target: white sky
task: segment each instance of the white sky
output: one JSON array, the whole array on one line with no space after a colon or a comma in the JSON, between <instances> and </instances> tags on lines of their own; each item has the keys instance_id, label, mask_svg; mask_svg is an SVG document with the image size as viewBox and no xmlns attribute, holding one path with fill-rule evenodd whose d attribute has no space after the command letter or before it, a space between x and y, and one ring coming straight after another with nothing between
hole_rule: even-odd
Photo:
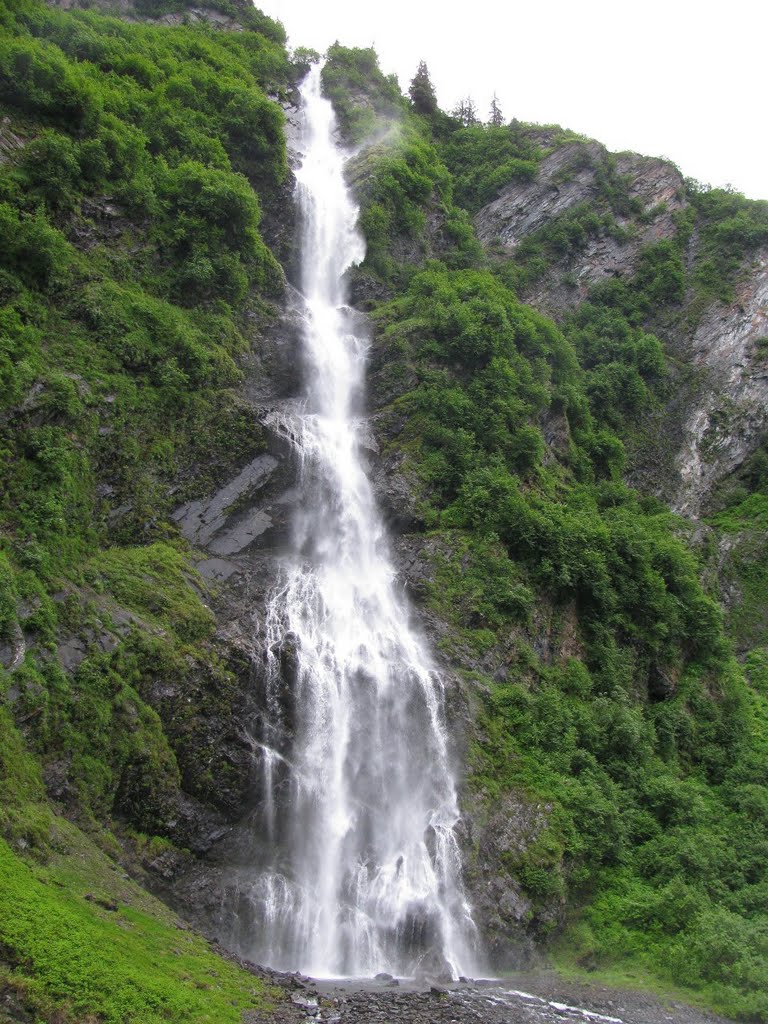
<instances>
[{"instance_id":1,"label":"white sky","mask_svg":"<svg viewBox=\"0 0 768 1024\"><path fill-rule=\"evenodd\" d=\"M768 3L764 0L637 0L631 5L624 0L467 0L459 5L442 0L255 0L258 7L285 24L291 46L309 46L322 51L336 39L348 46L376 46L383 72L395 72L405 92L420 60L425 59L442 108L450 110L462 95L471 95L484 119L494 90L506 119L559 124L604 142L612 150L630 149L675 161L684 174L719 187L728 183L752 198L768 198Z\"/></svg>"}]
</instances>

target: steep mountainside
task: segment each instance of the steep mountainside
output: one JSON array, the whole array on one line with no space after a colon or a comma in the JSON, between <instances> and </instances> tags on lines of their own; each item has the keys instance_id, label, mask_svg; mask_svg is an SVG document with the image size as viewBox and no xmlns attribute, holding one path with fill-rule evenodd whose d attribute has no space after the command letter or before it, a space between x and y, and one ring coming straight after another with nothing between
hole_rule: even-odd
<instances>
[{"instance_id":1,"label":"steep mountainside","mask_svg":"<svg viewBox=\"0 0 768 1024\"><path fill-rule=\"evenodd\" d=\"M355 138L361 138L348 104L381 116L350 172L361 196L369 253L353 282L356 296L372 314L375 333L371 394L378 454L374 463L384 505L400 533L401 566L436 644L466 681L455 719L471 712L465 829L474 899L491 949L501 963L516 963L527 945L553 935L562 957L587 967L623 963L701 988L733 1012L758 1014L766 977L764 919L760 907L765 847L764 789L765 717L762 511L761 292L768 205L685 181L669 164L632 155L616 156L556 128L462 125L441 115L405 111L393 132L388 81L371 70L372 53L338 48L332 51L326 79ZM734 660L718 606L725 603L748 674ZM657 496L685 513L719 512L707 520L673 518ZM556 318L556 324L519 303L521 298ZM363 80L372 95L359 100Z\"/></svg>"},{"instance_id":2,"label":"steep mountainside","mask_svg":"<svg viewBox=\"0 0 768 1024\"><path fill-rule=\"evenodd\" d=\"M368 257L349 277L355 305L371 331L369 468L390 526L402 580L447 675L455 756L462 766L466 876L491 963L500 969L552 954L571 966L681 984L721 1011L753 1021L768 1016L768 927L765 868L768 852L768 463L766 444L768 205L685 180L671 164L606 149L556 127L468 124L404 97L371 52L333 46L322 74L347 141L357 148L348 173L361 202ZM231 912L238 864L248 858L263 783L255 735L270 710L264 688L264 605L296 496L296 472L278 413L301 394L290 141L298 81L311 54L287 55L282 27L241 1L0 2L0 453L0 888L0 987L17 1020L238 1021L247 1008L266 1014L276 997L258 978L216 955L146 889L237 949L245 948Z\"/></svg>"}]
</instances>

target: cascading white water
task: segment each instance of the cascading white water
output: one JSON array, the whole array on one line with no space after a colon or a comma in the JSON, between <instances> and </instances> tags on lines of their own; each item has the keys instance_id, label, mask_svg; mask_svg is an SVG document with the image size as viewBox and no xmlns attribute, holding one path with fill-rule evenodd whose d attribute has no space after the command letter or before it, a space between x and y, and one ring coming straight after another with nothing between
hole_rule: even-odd
<instances>
[{"instance_id":1,"label":"cascading white water","mask_svg":"<svg viewBox=\"0 0 768 1024\"><path fill-rule=\"evenodd\" d=\"M345 305L344 272L364 257L364 243L356 227L358 212L343 178L345 156L334 142L335 119L331 105L321 94L319 68L314 68L301 88L305 127L304 161L297 173L303 228L302 289L306 304L305 346L308 382L305 400L297 414L283 417L281 426L299 453L304 504L296 519L294 551L271 598L266 628L271 716L261 747L262 802L259 827L266 833L259 871L239 883L235 916L239 923L239 946L254 958L278 968L328 976L451 970L456 974L472 971L475 927L462 889L460 856L454 832L459 810L447 752L441 680L413 629L389 559L383 527L361 459L361 401L367 343L354 312Z\"/></svg>"}]
</instances>

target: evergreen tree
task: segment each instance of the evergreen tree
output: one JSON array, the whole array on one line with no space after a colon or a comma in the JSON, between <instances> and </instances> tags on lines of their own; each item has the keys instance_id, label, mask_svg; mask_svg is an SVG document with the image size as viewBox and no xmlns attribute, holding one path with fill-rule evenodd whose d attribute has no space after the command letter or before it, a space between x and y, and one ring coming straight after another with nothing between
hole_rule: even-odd
<instances>
[{"instance_id":1,"label":"evergreen tree","mask_svg":"<svg viewBox=\"0 0 768 1024\"><path fill-rule=\"evenodd\" d=\"M433 116L438 110L437 98L431 81L426 63L422 60L419 64L417 71L409 87L409 94L416 111L427 116Z\"/></svg>"},{"instance_id":2,"label":"evergreen tree","mask_svg":"<svg viewBox=\"0 0 768 1024\"><path fill-rule=\"evenodd\" d=\"M452 112L452 116L461 122L464 126L468 127L478 123L477 108L471 97L468 96L460 100Z\"/></svg>"},{"instance_id":3,"label":"evergreen tree","mask_svg":"<svg viewBox=\"0 0 768 1024\"><path fill-rule=\"evenodd\" d=\"M501 127L504 123L504 119L498 100L496 93L494 91L489 114L489 123L495 127Z\"/></svg>"}]
</instances>

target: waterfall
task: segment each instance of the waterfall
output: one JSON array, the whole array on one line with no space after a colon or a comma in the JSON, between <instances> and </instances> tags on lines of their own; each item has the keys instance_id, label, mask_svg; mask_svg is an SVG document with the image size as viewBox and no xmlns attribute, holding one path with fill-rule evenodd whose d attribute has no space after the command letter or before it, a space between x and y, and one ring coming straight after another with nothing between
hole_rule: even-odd
<instances>
[{"instance_id":1,"label":"waterfall","mask_svg":"<svg viewBox=\"0 0 768 1024\"><path fill-rule=\"evenodd\" d=\"M260 863L240 878L232 912L238 947L253 959L284 970L299 970L320 977L357 975L471 972L475 929L461 883L461 859L454 831L459 814L447 748L442 682L419 636L415 633L388 554L386 535L362 461L362 395L368 342L359 316L345 304L344 272L364 258L364 242L357 228L358 211L343 177L345 155L334 141L335 118L331 104L321 94L319 67L313 68L303 86L304 154L297 176L303 228L301 289L306 303L305 350L307 386L302 404L278 424L294 445L300 462L302 506L296 517L293 550L271 595L265 629L268 658L268 704L273 711L259 746L261 762Z\"/></svg>"}]
</instances>

